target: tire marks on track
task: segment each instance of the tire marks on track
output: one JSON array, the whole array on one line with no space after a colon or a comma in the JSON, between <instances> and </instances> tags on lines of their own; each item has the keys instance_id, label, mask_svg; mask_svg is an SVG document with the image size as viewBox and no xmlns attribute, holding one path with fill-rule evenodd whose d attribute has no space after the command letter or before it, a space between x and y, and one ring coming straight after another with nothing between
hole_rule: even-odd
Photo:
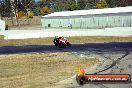
<instances>
[{"instance_id":1,"label":"tire marks on track","mask_svg":"<svg viewBox=\"0 0 132 88\"><path fill-rule=\"evenodd\" d=\"M95 74L97 74L105 71L108 70L116 65L118 62L129 54L129 52L126 52L126 53L115 61L108 67L104 69L94 73Z\"/></svg>"}]
</instances>

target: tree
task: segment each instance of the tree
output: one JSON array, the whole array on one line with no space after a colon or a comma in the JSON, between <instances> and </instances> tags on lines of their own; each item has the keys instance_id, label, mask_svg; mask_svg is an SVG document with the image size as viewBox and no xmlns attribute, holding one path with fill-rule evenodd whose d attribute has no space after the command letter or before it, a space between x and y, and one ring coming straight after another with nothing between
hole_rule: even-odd
<instances>
[{"instance_id":1,"label":"tree","mask_svg":"<svg viewBox=\"0 0 132 88\"><path fill-rule=\"evenodd\" d=\"M18 13L19 15L18 10L18 4L19 0L10 0L11 5L10 9L11 7L11 14L12 24L13 22L13 17L15 16L16 21L16 25L19 25L18 18ZM14 25L14 24L13 23L13 25Z\"/></svg>"},{"instance_id":2,"label":"tree","mask_svg":"<svg viewBox=\"0 0 132 88\"><path fill-rule=\"evenodd\" d=\"M4 2L0 1L0 15L1 19L3 19L4 9Z\"/></svg>"},{"instance_id":3,"label":"tree","mask_svg":"<svg viewBox=\"0 0 132 88\"><path fill-rule=\"evenodd\" d=\"M28 18L33 18L34 14L34 13L30 11L28 14Z\"/></svg>"},{"instance_id":4,"label":"tree","mask_svg":"<svg viewBox=\"0 0 132 88\"><path fill-rule=\"evenodd\" d=\"M84 0L78 0L78 4L81 10L82 9L83 10L86 6L86 1Z\"/></svg>"},{"instance_id":5,"label":"tree","mask_svg":"<svg viewBox=\"0 0 132 88\"><path fill-rule=\"evenodd\" d=\"M35 7L37 8L33 8L32 10L35 16L41 15L40 8L41 7Z\"/></svg>"},{"instance_id":6,"label":"tree","mask_svg":"<svg viewBox=\"0 0 132 88\"><path fill-rule=\"evenodd\" d=\"M108 3L107 5L106 0L100 0L99 3L97 3L96 7L97 9L108 8Z\"/></svg>"},{"instance_id":7,"label":"tree","mask_svg":"<svg viewBox=\"0 0 132 88\"><path fill-rule=\"evenodd\" d=\"M114 7L121 7L128 6L132 6L132 0L107 0L107 2L109 5L109 6L113 8Z\"/></svg>"},{"instance_id":8,"label":"tree","mask_svg":"<svg viewBox=\"0 0 132 88\"><path fill-rule=\"evenodd\" d=\"M25 13L24 15L24 12L20 11L18 12L17 13L17 19L24 17Z\"/></svg>"},{"instance_id":9,"label":"tree","mask_svg":"<svg viewBox=\"0 0 132 88\"><path fill-rule=\"evenodd\" d=\"M40 1L36 2L33 2L32 8L29 9L34 13L35 16L41 15L40 11L40 7L38 3Z\"/></svg>"},{"instance_id":10,"label":"tree","mask_svg":"<svg viewBox=\"0 0 132 88\"><path fill-rule=\"evenodd\" d=\"M0 13L1 17L10 17L11 15L11 5L10 0L0 0Z\"/></svg>"},{"instance_id":11,"label":"tree","mask_svg":"<svg viewBox=\"0 0 132 88\"><path fill-rule=\"evenodd\" d=\"M85 9L95 9L96 7L97 0L87 0L86 3Z\"/></svg>"},{"instance_id":12,"label":"tree","mask_svg":"<svg viewBox=\"0 0 132 88\"><path fill-rule=\"evenodd\" d=\"M40 11L41 13L41 15L46 15L50 13L50 8L49 10L48 6L43 7Z\"/></svg>"},{"instance_id":13,"label":"tree","mask_svg":"<svg viewBox=\"0 0 132 88\"><path fill-rule=\"evenodd\" d=\"M68 5L67 8L67 10L73 11L74 10L79 10L80 9L79 5L75 4L71 4L73 5Z\"/></svg>"}]
</instances>

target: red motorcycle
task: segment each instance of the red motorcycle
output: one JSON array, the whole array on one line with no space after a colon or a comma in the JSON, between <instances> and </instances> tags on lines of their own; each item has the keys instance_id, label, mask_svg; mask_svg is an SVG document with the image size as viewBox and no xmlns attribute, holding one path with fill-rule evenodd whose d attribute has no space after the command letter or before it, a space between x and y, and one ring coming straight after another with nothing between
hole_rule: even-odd
<instances>
[{"instance_id":1,"label":"red motorcycle","mask_svg":"<svg viewBox=\"0 0 132 88\"><path fill-rule=\"evenodd\" d=\"M67 46L71 47L71 46L70 42L66 39L61 37L55 37L53 41L53 42L57 48L59 45L59 48L63 48Z\"/></svg>"},{"instance_id":2,"label":"red motorcycle","mask_svg":"<svg viewBox=\"0 0 132 88\"><path fill-rule=\"evenodd\" d=\"M59 41L58 46L59 44L59 48L63 48L67 46L71 47L71 44L66 40L67 41L62 42L64 41Z\"/></svg>"}]
</instances>

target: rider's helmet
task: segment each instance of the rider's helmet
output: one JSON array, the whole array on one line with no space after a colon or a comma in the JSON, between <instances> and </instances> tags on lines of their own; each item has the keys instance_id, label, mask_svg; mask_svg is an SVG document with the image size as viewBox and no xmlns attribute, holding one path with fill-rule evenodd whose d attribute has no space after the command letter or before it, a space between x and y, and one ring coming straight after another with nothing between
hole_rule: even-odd
<instances>
[{"instance_id":1,"label":"rider's helmet","mask_svg":"<svg viewBox=\"0 0 132 88\"><path fill-rule=\"evenodd\" d=\"M55 38L60 38L57 36L55 36Z\"/></svg>"},{"instance_id":2,"label":"rider's helmet","mask_svg":"<svg viewBox=\"0 0 132 88\"><path fill-rule=\"evenodd\" d=\"M59 39L62 39L62 37L59 37Z\"/></svg>"}]
</instances>

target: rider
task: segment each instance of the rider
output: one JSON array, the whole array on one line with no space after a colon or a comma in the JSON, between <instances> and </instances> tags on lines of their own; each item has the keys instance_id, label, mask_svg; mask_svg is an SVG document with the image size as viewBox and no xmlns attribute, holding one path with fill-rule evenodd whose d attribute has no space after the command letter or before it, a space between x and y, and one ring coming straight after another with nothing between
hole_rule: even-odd
<instances>
[{"instance_id":1,"label":"rider","mask_svg":"<svg viewBox=\"0 0 132 88\"><path fill-rule=\"evenodd\" d=\"M59 37L57 36L56 35L53 41L55 43L57 43L59 41Z\"/></svg>"},{"instance_id":2,"label":"rider","mask_svg":"<svg viewBox=\"0 0 132 88\"><path fill-rule=\"evenodd\" d=\"M66 43L66 38L64 37L59 37L59 42Z\"/></svg>"},{"instance_id":3,"label":"rider","mask_svg":"<svg viewBox=\"0 0 132 88\"><path fill-rule=\"evenodd\" d=\"M67 40L65 37L64 37L63 39L65 42L66 44Z\"/></svg>"}]
</instances>

